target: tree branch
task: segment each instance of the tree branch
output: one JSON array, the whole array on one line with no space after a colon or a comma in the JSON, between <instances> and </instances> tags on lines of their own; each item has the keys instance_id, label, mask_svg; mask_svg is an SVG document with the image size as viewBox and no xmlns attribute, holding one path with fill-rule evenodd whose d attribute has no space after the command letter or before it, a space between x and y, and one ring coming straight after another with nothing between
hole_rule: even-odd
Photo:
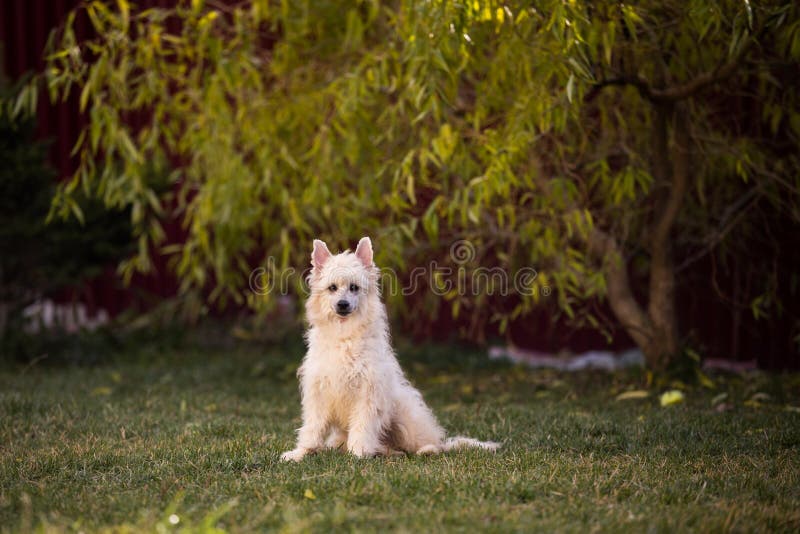
<instances>
[{"instance_id":1,"label":"tree branch","mask_svg":"<svg viewBox=\"0 0 800 534\"><path fill-rule=\"evenodd\" d=\"M624 76L602 80L593 85L592 89L587 94L584 100L589 101L595 98L603 88L611 86L623 86L627 85L635 87L641 96L655 103L665 103L676 102L691 97L711 85L724 81L735 73L742 60L752 46L755 38L749 37L740 47L736 54L728 61L719 65L710 71L704 72L686 82L662 88L654 87L651 82L640 76Z\"/></svg>"},{"instance_id":2,"label":"tree branch","mask_svg":"<svg viewBox=\"0 0 800 534\"><path fill-rule=\"evenodd\" d=\"M648 318L642 308L635 299L632 293L625 260L617 242L613 237L599 229L595 228L591 231L588 242L591 253L604 261L606 270L607 290L608 301L616 317L637 345L641 348L648 346L650 339L651 326Z\"/></svg>"},{"instance_id":3,"label":"tree branch","mask_svg":"<svg viewBox=\"0 0 800 534\"><path fill-rule=\"evenodd\" d=\"M749 191L728 208L720 219L719 227L714 229L703 241L704 245L702 248L683 260L675 269L676 274L681 272L694 263L714 250L716 247L740 221L747 212L755 205L758 200L757 194L763 188L761 185Z\"/></svg>"},{"instance_id":4,"label":"tree branch","mask_svg":"<svg viewBox=\"0 0 800 534\"><path fill-rule=\"evenodd\" d=\"M708 86L724 81L735 73L741 61L751 47L754 40L751 36L743 43L733 58L709 72L705 72L684 83L662 89L651 89L651 99L658 102L673 102L685 99L699 92Z\"/></svg>"}]
</instances>

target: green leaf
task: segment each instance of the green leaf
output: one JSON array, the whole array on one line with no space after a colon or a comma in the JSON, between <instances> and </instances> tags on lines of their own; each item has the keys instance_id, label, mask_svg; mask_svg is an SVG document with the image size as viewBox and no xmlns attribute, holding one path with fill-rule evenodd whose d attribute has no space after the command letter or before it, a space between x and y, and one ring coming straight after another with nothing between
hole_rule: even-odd
<instances>
[{"instance_id":1,"label":"green leaf","mask_svg":"<svg viewBox=\"0 0 800 534\"><path fill-rule=\"evenodd\" d=\"M406 193L408 197L411 204L416 204L416 200L414 184L414 178L412 174L408 174L406 177Z\"/></svg>"},{"instance_id":2,"label":"green leaf","mask_svg":"<svg viewBox=\"0 0 800 534\"><path fill-rule=\"evenodd\" d=\"M574 83L575 78L574 74L570 74L566 87L566 92L567 98L570 103L572 103L573 99Z\"/></svg>"}]
</instances>

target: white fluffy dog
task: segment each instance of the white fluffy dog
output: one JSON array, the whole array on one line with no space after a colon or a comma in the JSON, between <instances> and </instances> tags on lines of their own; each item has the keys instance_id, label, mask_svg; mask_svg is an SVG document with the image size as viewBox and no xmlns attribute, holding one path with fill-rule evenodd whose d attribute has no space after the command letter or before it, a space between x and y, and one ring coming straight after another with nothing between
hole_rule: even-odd
<instances>
[{"instance_id":1,"label":"white fluffy dog","mask_svg":"<svg viewBox=\"0 0 800 534\"><path fill-rule=\"evenodd\" d=\"M342 446L357 457L395 454L401 451L419 454L430 454L467 446L496 450L499 444L462 437L446 438L444 431L418 391L405 378L391 346L385 307L380 299L378 284L379 271L373 262L372 244L367 236L359 241L355 254L348 251L334 256L323 241L314 240L309 281L311 294L306 304L307 321L311 324L306 336L308 351L298 372L302 402L302 426L299 430L296 448L281 455L283 461L299 461L308 454L324 448L338 448Z\"/></svg>"}]
</instances>

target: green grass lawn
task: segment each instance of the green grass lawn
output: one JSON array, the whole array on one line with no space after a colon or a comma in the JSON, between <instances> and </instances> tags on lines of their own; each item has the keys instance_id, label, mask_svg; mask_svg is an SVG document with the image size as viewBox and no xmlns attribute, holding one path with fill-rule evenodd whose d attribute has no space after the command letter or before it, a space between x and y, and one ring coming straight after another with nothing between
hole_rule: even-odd
<instances>
[{"instance_id":1,"label":"green grass lawn","mask_svg":"<svg viewBox=\"0 0 800 534\"><path fill-rule=\"evenodd\" d=\"M573 376L485 363L475 354L465 354L459 369L457 347L401 350L401 361L449 432L505 442L498 454L469 450L431 457L403 457L360 460L338 452L321 453L298 464L279 463L278 455L293 445L295 428L299 425L299 401L294 375L301 349L259 350L251 347L221 350L169 350L154 356L145 349L97 367L46 366L0 371L0 530L169 531L181 529L324 531L330 530L487 531L798 531L800 527L800 413L791 408L800 402L798 377L756 377L718 381L717 390L689 389L684 403L661 408L656 393L648 399L616 401L616 394L642 384L642 376L587 373ZM722 392L729 393L720 411L711 402Z\"/></svg>"}]
</instances>

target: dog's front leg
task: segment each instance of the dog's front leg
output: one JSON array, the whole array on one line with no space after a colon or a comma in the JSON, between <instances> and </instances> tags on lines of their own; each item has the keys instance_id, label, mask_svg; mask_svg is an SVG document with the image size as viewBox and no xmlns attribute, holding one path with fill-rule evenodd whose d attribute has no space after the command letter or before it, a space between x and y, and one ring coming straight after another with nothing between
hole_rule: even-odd
<instances>
[{"instance_id":1,"label":"dog's front leg","mask_svg":"<svg viewBox=\"0 0 800 534\"><path fill-rule=\"evenodd\" d=\"M324 442L324 435L327 428L326 420L313 416L308 419L304 418L303 424L299 430L296 448L281 455L281 460L299 462L308 454L323 448Z\"/></svg>"},{"instance_id":2,"label":"dog's front leg","mask_svg":"<svg viewBox=\"0 0 800 534\"><path fill-rule=\"evenodd\" d=\"M316 451L322 449L325 443L325 434L329 425L327 414L327 410L318 395L310 391L308 395L303 395L302 404L302 425L298 432L297 444L295 449L286 452L281 455L281 460L299 462L308 454Z\"/></svg>"},{"instance_id":3,"label":"dog's front leg","mask_svg":"<svg viewBox=\"0 0 800 534\"><path fill-rule=\"evenodd\" d=\"M381 439L386 421L387 410L380 408L375 402L371 395L366 395L356 401L351 419L347 442L347 450L358 457L369 457L378 455L386 448L381 445Z\"/></svg>"}]
</instances>

